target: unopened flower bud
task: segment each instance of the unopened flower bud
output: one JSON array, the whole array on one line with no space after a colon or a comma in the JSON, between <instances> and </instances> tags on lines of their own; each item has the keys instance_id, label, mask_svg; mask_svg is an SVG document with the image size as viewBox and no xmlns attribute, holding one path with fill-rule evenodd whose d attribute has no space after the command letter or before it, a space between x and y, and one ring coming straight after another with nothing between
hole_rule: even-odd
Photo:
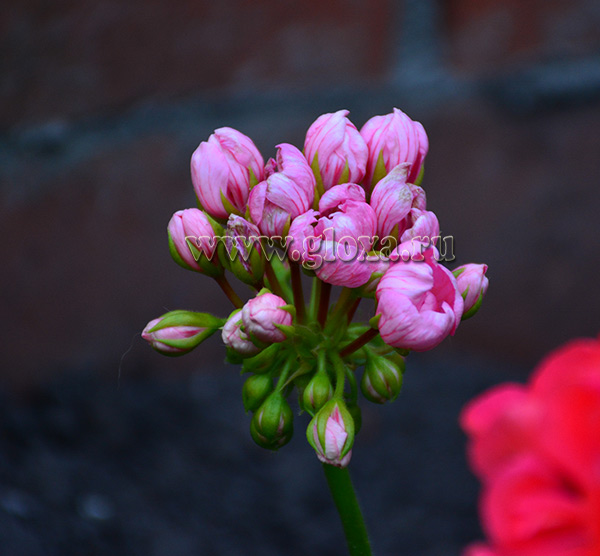
<instances>
[{"instance_id":1,"label":"unopened flower bud","mask_svg":"<svg viewBox=\"0 0 600 556\"><path fill-rule=\"evenodd\" d=\"M488 267L484 264L466 264L455 269L453 273L457 281L458 289L464 300L464 310L462 320L469 318L478 311L489 285L489 281L485 274Z\"/></svg>"},{"instance_id":2,"label":"unopened flower bud","mask_svg":"<svg viewBox=\"0 0 600 556\"><path fill-rule=\"evenodd\" d=\"M350 461L355 431L355 427L353 419L345 404L341 399L333 398L323 406L310 422L307 429L307 440L315 450L318 458L324 463L340 467L346 467Z\"/></svg>"},{"instance_id":3,"label":"unopened flower bud","mask_svg":"<svg viewBox=\"0 0 600 556\"><path fill-rule=\"evenodd\" d=\"M320 371L313 376L308 383L303 392L302 400L302 404L304 408L310 415L314 415L320 408L332 398L334 391L330 380L326 371Z\"/></svg>"},{"instance_id":4,"label":"unopened flower bud","mask_svg":"<svg viewBox=\"0 0 600 556\"><path fill-rule=\"evenodd\" d=\"M246 411L256 411L261 405L273 390L273 384L271 376L264 374L250 376L243 385L242 393L243 403Z\"/></svg>"},{"instance_id":5,"label":"unopened flower bud","mask_svg":"<svg viewBox=\"0 0 600 556\"><path fill-rule=\"evenodd\" d=\"M264 262L260 252L260 231L256 226L243 218L232 214L229 218L225 234L225 247L227 252L229 268L234 275L245 283L253 286L259 284L262 280L264 272Z\"/></svg>"},{"instance_id":6,"label":"unopened flower bud","mask_svg":"<svg viewBox=\"0 0 600 556\"><path fill-rule=\"evenodd\" d=\"M369 153L366 172L365 188L369 190L383 177L395 167L400 164L405 162L410 164L408 183L417 183L429 145L427 135L421 123L412 120L403 112L395 108L392 113L382 116L374 116L364 124L360 132L368 147Z\"/></svg>"},{"instance_id":7,"label":"unopened flower bud","mask_svg":"<svg viewBox=\"0 0 600 556\"><path fill-rule=\"evenodd\" d=\"M230 213L244 214L249 192L251 186L263 180L264 172L264 162L260 153L250 138L234 129L225 127L216 130L206 142L202 142L193 154L191 160L191 173L193 185L197 196L203 208L215 218L226 219Z\"/></svg>"},{"instance_id":8,"label":"unopened flower bud","mask_svg":"<svg viewBox=\"0 0 600 556\"><path fill-rule=\"evenodd\" d=\"M253 439L259 446L273 450L277 450L291 440L293 433L293 413L288 403L280 392L275 392L269 395L253 416L250 427L250 432Z\"/></svg>"},{"instance_id":9,"label":"unopened flower bud","mask_svg":"<svg viewBox=\"0 0 600 556\"><path fill-rule=\"evenodd\" d=\"M245 333L250 337L265 343L281 342L285 340L285 335L276 325L290 326L292 323L292 316L288 311L282 308L287 305L286 301L280 297L271 293L263 293L254 298L249 300L244 306L242 310L242 318L245 329Z\"/></svg>"},{"instance_id":10,"label":"unopened flower bud","mask_svg":"<svg viewBox=\"0 0 600 556\"><path fill-rule=\"evenodd\" d=\"M401 389L404 369L404 362L402 358L398 356L397 361L393 362L386 357L369 354L361 382L361 389L365 397L371 402L382 404L388 401L393 401L398 395Z\"/></svg>"},{"instance_id":11,"label":"unopened flower bud","mask_svg":"<svg viewBox=\"0 0 600 556\"><path fill-rule=\"evenodd\" d=\"M217 252L222 249L218 238L223 235L223 228L205 213L198 209L192 208L178 211L172 217L168 225L169 250L174 260L182 267L214 277L223 275L224 270Z\"/></svg>"},{"instance_id":12,"label":"unopened flower bud","mask_svg":"<svg viewBox=\"0 0 600 556\"><path fill-rule=\"evenodd\" d=\"M241 309L233 311L223 327L222 334L223 341L227 347L233 350L241 355L250 356L259 352L260 348L254 345L242 328L243 327Z\"/></svg>"},{"instance_id":13,"label":"unopened flower bud","mask_svg":"<svg viewBox=\"0 0 600 556\"><path fill-rule=\"evenodd\" d=\"M164 355L177 356L187 353L193 349L205 339L212 335L223 324L223 320L206 313L197 313L181 310L170 312L148 323L142 333L142 338L149 342L153 348Z\"/></svg>"},{"instance_id":14,"label":"unopened flower bud","mask_svg":"<svg viewBox=\"0 0 600 556\"><path fill-rule=\"evenodd\" d=\"M357 183L361 182L365 174L368 152L365 142L352 122L347 118L348 110L340 110L334 113L323 114L313 123L307 131L304 148L306 158L320 180L324 191L326 191L335 185L348 182Z\"/></svg>"}]
</instances>

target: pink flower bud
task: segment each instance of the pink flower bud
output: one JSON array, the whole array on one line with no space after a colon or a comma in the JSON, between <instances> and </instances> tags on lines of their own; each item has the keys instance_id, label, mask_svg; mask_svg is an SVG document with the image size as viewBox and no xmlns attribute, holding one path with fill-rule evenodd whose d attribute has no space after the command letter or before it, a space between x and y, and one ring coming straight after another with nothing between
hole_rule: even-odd
<instances>
[{"instance_id":1,"label":"pink flower bud","mask_svg":"<svg viewBox=\"0 0 600 556\"><path fill-rule=\"evenodd\" d=\"M366 167L368 152L365 142L356 128L346 117L349 112L345 110L341 110L334 113L323 114L311 125L307 132L304 147L305 156L312 168L315 169L315 157L317 157L318 167L323 186L325 191L337 184L345 182L360 183L364 176Z\"/></svg>"},{"instance_id":2,"label":"pink flower bud","mask_svg":"<svg viewBox=\"0 0 600 556\"><path fill-rule=\"evenodd\" d=\"M211 222L205 213L197 209L193 208L177 211L172 217L168 225L169 242L172 255L176 262L185 268L193 270L214 276L221 275L223 271L216 252L219 240L218 236L223 234L222 228L215 221Z\"/></svg>"},{"instance_id":3,"label":"pink flower bud","mask_svg":"<svg viewBox=\"0 0 600 556\"><path fill-rule=\"evenodd\" d=\"M177 356L187 353L193 349L205 339L212 335L223 323L223 321L207 313L197 313L181 310L169 312L162 316L149 322L142 332L142 338L148 342L156 350L164 355Z\"/></svg>"},{"instance_id":4,"label":"pink flower bud","mask_svg":"<svg viewBox=\"0 0 600 556\"><path fill-rule=\"evenodd\" d=\"M225 127L216 130L209 138L207 142L202 142L193 154L191 160L191 172L194 189L203 208L214 217L225 219L233 211L237 211L241 214L245 213L250 186L264 179L264 163L263 158L250 138L232 128Z\"/></svg>"},{"instance_id":5,"label":"pink flower bud","mask_svg":"<svg viewBox=\"0 0 600 556\"><path fill-rule=\"evenodd\" d=\"M232 313L224 325L222 332L222 337L223 341L227 347L242 355L248 356L258 353L261 349L252 343L247 335L242 329L243 324L242 319L241 310L239 309Z\"/></svg>"},{"instance_id":6,"label":"pink flower bud","mask_svg":"<svg viewBox=\"0 0 600 556\"><path fill-rule=\"evenodd\" d=\"M464 300L464 309L463 320L474 315L477 311L488 288L489 281L485 274L488 267L484 264L466 264L455 269L453 273L456 278L459 290Z\"/></svg>"},{"instance_id":7,"label":"pink flower bud","mask_svg":"<svg viewBox=\"0 0 600 556\"><path fill-rule=\"evenodd\" d=\"M407 218L407 229L401 234L400 239L403 242L414 240L420 241L426 244L434 245L439 237L440 231L439 222L436 215L431 211L425 211L417 208L412 208Z\"/></svg>"},{"instance_id":8,"label":"pink flower bud","mask_svg":"<svg viewBox=\"0 0 600 556\"><path fill-rule=\"evenodd\" d=\"M278 150L276 155L277 171L283 174L289 178L310 197L310 204L314 198L315 182L315 178L310 166L301 151L291 144L283 143L277 146Z\"/></svg>"},{"instance_id":9,"label":"pink flower bud","mask_svg":"<svg viewBox=\"0 0 600 556\"><path fill-rule=\"evenodd\" d=\"M264 293L248 301L244 306L242 310L242 319L245 331L249 337L253 337L262 342L268 343L285 341L285 334L277 328L276 325L284 325L288 326L292 324L292 317L290 313L281 307L288 305L286 301L280 297L271 293Z\"/></svg>"},{"instance_id":10,"label":"pink flower bud","mask_svg":"<svg viewBox=\"0 0 600 556\"><path fill-rule=\"evenodd\" d=\"M341 400L334 398L325 404L312 419L307 429L307 437L308 441L316 451L317 456L321 462L343 468L347 466L351 457L351 450L354 440L354 422L347 408Z\"/></svg>"},{"instance_id":11,"label":"pink flower bud","mask_svg":"<svg viewBox=\"0 0 600 556\"><path fill-rule=\"evenodd\" d=\"M370 203L377 217L377 231L380 238L391 235L396 225L398 229L398 238L402 237L406 230L412 227L413 223L411 216L411 209L426 210L426 197L423 189L407 182L408 172L410 167L409 163L403 163L392 169L388 175L377 183L372 192Z\"/></svg>"},{"instance_id":12,"label":"pink flower bud","mask_svg":"<svg viewBox=\"0 0 600 556\"><path fill-rule=\"evenodd\" d=\"M360 132L368 147L369 154L368 158L365 181L365 188L370 189L384 176L375 173L380 156L382 157L386 174L399 164L406 162L410 164L407 182L413 183L417 180L425 157L428 151L428 138L422 125L418 122L412 121L408 116L398 109L394 108L393 112L384 116L375 116L365 123Z\"/></svg>"},{"instance_id":13,"label":"pink flower bud","mask_svg":"<svg viewBox=\"0 0 600 556\"><path fill-rule=\"evenodd\" d=\"M314 261L314 254L320 250L321 239L315 235L314 227L316 226L319 215L317 211L311 209L294 219L287 234L290 239L288 254L291 260L295 262L305 263Z\"/></svg>"},{"instance_id":14,"label":"pink flower bud","mask_svg":"<svg viewBox=\"0 0 600 556\"><path fill-rule=\"evenodd\" d=\"M277 158L278 172L270 173L266 180L255 186L250 193L249 202L249 208L252 219L259 227L261 232L269 236L282 236L293 219L309 210L312 205L314 196L315 182L314 176L304 157L300 151L291 145L283 144L279 146Z\"/></svg>"},{"instance_id":15,"label":"pink flower bud","mask_svg":"<svg viewBox=\"0 0 600 556\"><path fill-rule=\"evenodd\" d=\"M381 316L378 325L381 336L386 343L397 348L425 351L436 346L449 334L453 334L460 321L463 310L463 301L452 273L435 261L433 248L429 248L423 254L423 260L410 260L391 265L380 281L376 291L377 304L377 314Z\"/></svg>"},{"instance_id":16,"label":"pink flower bud","mask_svg":"<svg viewBox=\"0 0 600 556\"><path fill-rule=\"evenodd\" d=\"M372 245L373 237L376 232L376 216L371 206L366 203L364 191L361 187L355 184L345 184L335 186L325 193L319 202L319 211L321 216L315 228L315 234L320 235L329 240L337 241L347 235L358 241L360 237L365 239L360 242L368 251ZM325 230L332 230L327 234Z\"/></svg>"}]
</instances>

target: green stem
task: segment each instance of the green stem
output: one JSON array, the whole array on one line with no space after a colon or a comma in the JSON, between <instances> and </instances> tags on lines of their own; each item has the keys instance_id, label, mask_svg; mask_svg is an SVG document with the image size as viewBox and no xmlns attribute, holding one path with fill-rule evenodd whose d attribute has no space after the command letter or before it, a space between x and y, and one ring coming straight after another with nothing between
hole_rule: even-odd
<instances>
[{"instance_id":1,"label":"green stem","mask_svg":"<svg viewBox=\"0 0 600 556\"><path fill-rule=\"evenodd\" d=\"M232 303L236 308L242 308L244 304L240 297L236 293L231 286L225 276L216 277L215 280L225 294Z\"/></svg>"},{"instance_id":2,"label":"green stem","mask_svg":"<svg viewBox=\"0 0 600 556\"><path fill-rule=\"evenodd\" d=\"M317 319L321 327L323 328L326 320L329 307L330 296L332 287L330 283L322 282L319 302L318 309L318 314Z\"/></svg>"},{"instance_id":3,"label":"green stem","mask_svg":"<svg viewBox=\"0 0 600 556\"><path fill-rule=\"evenodd\" d=\"M297 313L297 318L299 323L302 324L305 322L305 305L301 279L300 269L297 263L290 261L290 270L294 301Z\"/></svg>"},{"instance_id":4,"label":"green stem","mask_svg":"<svg viewBox=\"0 0 600 556\"><path fill-rule=\"evenodd\" d=\"M349 550L350 556L371 556L371 550L367 531L350 476L349 472L347 468L342 469L328 464L323 464L324 471L332 496L340 517L344 531Z\"/></svg>"},{"instance_id":5,"label":"green stem","mask_svg":"<svg viewBox=\"0 0 600 556\"><path fill-rule=\"evenodd\" d=\"M318 307L321 294L321 290L323 282L316 277L314 277L312 287L309 308L309 319L311 322L316 320L317 316Z\"/></svg>"},{"instance_id":6,"label":"green stem","mask_svg":"<svg viewBox=\"0 0 600 556\"><path fill-rule=\"evenodd\" d=\"M344 358L362 347L377 336L379 332L377 329L370 328L360 336L350 343L345 346L340 353L340 357Z\"/></svg>"},{"instance_id":7,"label":"green stem","mask_svg":"<svg viewBox=\"0 0 600 556\"><path fill-rule=\"evenodd\" d=\"M265 261L265 272L269 282L272 292L287 301L286 295L285 295L273 268L270 261Z\"/></svg>"},{"instance_id":8,"label":"green stem","mask_svg":"<svg viewBox=\"0 0 600 556\"><path fill-rule=\"evenodd\" d=\"M329 330L334 329L338 329L343 322L344 329L350 321L348 316L352 307L356 302L356 293L353 289L345 287L342 291L335 305L331 312L331 315L327 322L327 327Z\"/></svg>"}]
</instances>

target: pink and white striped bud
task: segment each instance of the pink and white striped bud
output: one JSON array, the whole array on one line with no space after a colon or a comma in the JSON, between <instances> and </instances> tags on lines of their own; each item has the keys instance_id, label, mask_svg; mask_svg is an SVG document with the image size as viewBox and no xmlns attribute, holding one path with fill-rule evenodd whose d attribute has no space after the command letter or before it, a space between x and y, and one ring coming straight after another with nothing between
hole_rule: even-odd
<instances>
[{"instance_id":1,"label":"pink and white striped bud","mask_svg":"<svg viewBox=\"0 0 600 556\"><path fill-rule=\"evenodd\" d=\"M219 238L223 233L222 227L199 209L192 208L178 211L172 217L168 225L169 248L173 259L181 266L187 269L194 270L212 276L219 276L223 274L223 268L217 254Z\"/></svg>"},{"instance_id":2,"label":"pink and white striped bud","mask_svg":"<svg viewBox=\"0 0 600 556\"><path fill-rule=\"evenodd\" d=\"M408 172L410 167L409 163L403 163L392 169L389 174L377 183L372 192L370 203L377 217L377 232L380 238L392 235L397 239L401 238L407 229L411 228L413 224L411 214L411 209L419 209L424 212L426 205L426 197L423 189L407 182Z\"/></svg>"},{"instance_id":3,"label":"pink and white striped bud","mask_svg":"<svg viewBox=\"0 0 600 556\"><path fill-rule=\"evenodd\" d=\"M236 130L228 127L216 129L206 142L202 142L194 152L191 159L191 172L194 189L202 208L216 218L226 219L230 213L245 214L250 187L264 179L264 161L260 153L250 138Z\"/></svg>"},{"instance_id":4,"label":"pink and white striped bud","mask_svg":"<svg viewBox=\"0 0 600 556\"><path fill-rule=\"evenodd\" d=\"M243 324L242 320L241 309L237 309L231 313L223 327L222 334L222 339L226 346L242 356L250 356L259 352L260 348L254 345L243 329Z\"/></svg>"},{"instance_id":5,"label":"pink and white striped bud","mask_svg":"<svg viewBox=\"0 0 600 556\"><path fill-rule=\"evenodd\" d=\"M380 281L376 291L378 323L379 331L383 340L393 347L418 351L424 351L435 347L447 336L454 333L461 319L464 304L455 279L451 272L437 262L434 257L434 247L424 251L420 260L411 260L391 265Z\"/></svg>"},{"instance_id":6,"label":"pink and white striped bud","mask_svg":"<svg viewBox=\"0 0 600 556\"><path fill-rule=\"evenodd\" d=\"M310 209L314 200L315 181L313 173L301 152L294 146L286 144L281 144L277 156L277 166L278 172L271 173L266 179L254 187L250 193L249 200L249 209L251 218L258 226L263 234L270 236L283 236L287 231L292 220Z\"/></svg>"},{"instance_id":7,"label":"pink and white striped bud","mask_svg":"<svg viewBox=\"0 0 600 556\"><path fill-rule=\"evenodd\" d=\"M351 451L354 441L355 425L352 417L345 404L341 399L333 398L320 409L310 422L307 429L307 440L315 450L318 458L321 462L343 468L347 466L351 457Z\"/></svg>"},{"instance_id":8,"label":"pink and white striped bud","mask_svg":"<svg viewBox=\"0 0 600 556\"><path fill-rule=\"evenodd\" d=\"M165 355L178 356L189 352L219 329L223 324L223 320L206 313L195 313L190 311L178 310L167 313L156 319L151 320L142 331L142 338L148 342L157 351Z\"/></svg>"},{"instance_id":9,"label":"pink and white striped bud","mask_svg":"<svg viewBox=\"0 0 600 556\"><path fill-rule=\"evenodd\" d=\"M305 155L319 182L319 175L325 192L336 184L349 182L360 183L365 175L368 154L368 150L365 142L356 128L346 116L349 112L345 110L340 110L334 113L323 114L311 125L307 132L304 147Z\"/></svg>"},{"instance_id":10,"label":"pink and white striped bud","mask_svg":"<svg viewBox=\"0 0 600 556\"><path fill-rule=\"evenodd\" d=\"M281 342L285 340L285 336L283 332L277 328L277 325L291 326L292 322L292 317L290 313L282 307L288 305L286 301L280 297L271 293L263 293L254 298L249 300L244 306L242 310L242 319L245 333L251 338L255 338L260 342L268 343Z\"/></svg>"},{"instance_id":11,"label":"pink and white striped bud","mask_svg":"<svg viewBox=\"0 0 600 556\"><path fill-rule=\"evenodd\" d=\"M488 289L489 281L485 274L486 274L488 266L484 264L475 264L471 263L459 267L454 270L453 274L456 278L459 291L464 299L464 312L462 318L464 320L471 317L478 311L484 296Z\"/></svg>"},{"instance_id":12,"label":"pink and white striped bud","mask_svg":"<svg viewBox=\"0 0 600 556\"><path fill-rule=\"evenodd\" d=\"M405 162L410 164L407 182L415 183L420 173L429 145L427 135L421 123L412 120L403 112L395 108L392 113L386 115L373 117L365 123L360 132L368 147L368 159L364 184L367 190L371 190L376 184L381 179L396 166Z\"/></svg>"}]
</instances>

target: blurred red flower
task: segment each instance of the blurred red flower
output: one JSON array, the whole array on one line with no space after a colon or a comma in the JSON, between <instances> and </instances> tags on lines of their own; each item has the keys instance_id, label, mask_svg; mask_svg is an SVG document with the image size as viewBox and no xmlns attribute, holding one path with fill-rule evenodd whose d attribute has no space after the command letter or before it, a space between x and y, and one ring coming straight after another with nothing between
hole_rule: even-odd
<instances>
[{"instance_id":1,"label":"blurred red flower","mask_svg":"<svg viewBox=\"0 0 600 556\"><path fill-rule=\"evenodd\" d=\"M468 456L472 468L482 482L480 513L489 544L474 544L467 548L463 556L600 556L600 340L578 338L550 354L538 367L527 385L509 383L493 388L466 405L461 416L461 425L469 437Z\"/></svg>"}]
</instances>

